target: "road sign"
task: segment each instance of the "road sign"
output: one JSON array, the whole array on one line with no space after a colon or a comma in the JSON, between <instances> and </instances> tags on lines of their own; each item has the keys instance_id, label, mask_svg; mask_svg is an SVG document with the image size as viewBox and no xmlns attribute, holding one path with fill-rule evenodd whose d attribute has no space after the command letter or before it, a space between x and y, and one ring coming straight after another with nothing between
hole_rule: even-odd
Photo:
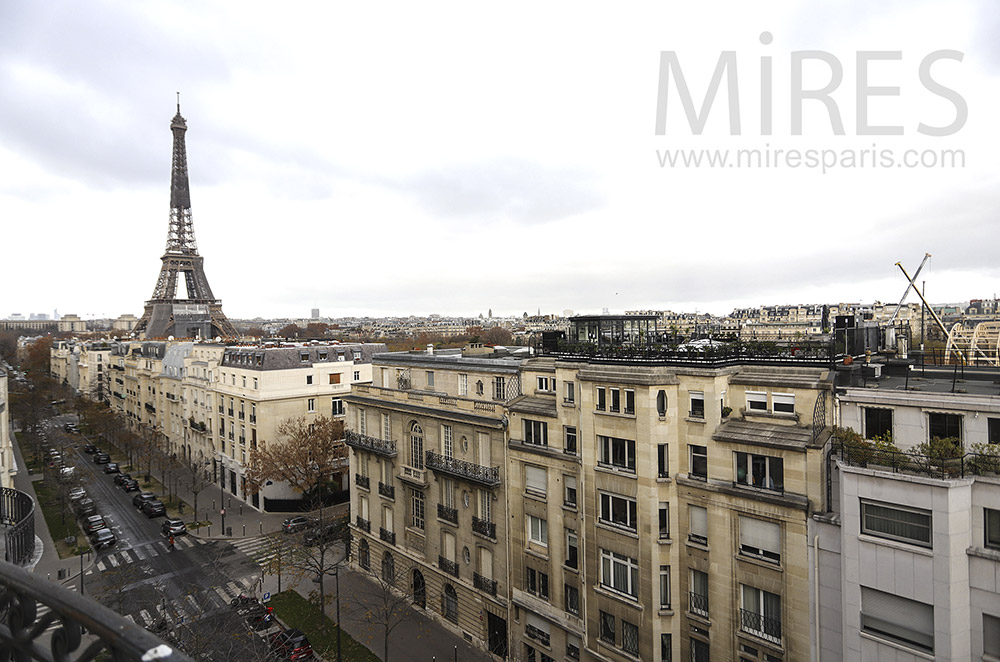
<instances>
[{"instance_id":1,"label":"road sign","mask_svg":"<svg viewBox=\"0 0 1000 662\"><path fill-rule=\"evenodd\" d=\"M265 592L262 597L261 601L264 603L269 602L271 598L271 593L269 592Z\"/></svg>"}]
</instances>

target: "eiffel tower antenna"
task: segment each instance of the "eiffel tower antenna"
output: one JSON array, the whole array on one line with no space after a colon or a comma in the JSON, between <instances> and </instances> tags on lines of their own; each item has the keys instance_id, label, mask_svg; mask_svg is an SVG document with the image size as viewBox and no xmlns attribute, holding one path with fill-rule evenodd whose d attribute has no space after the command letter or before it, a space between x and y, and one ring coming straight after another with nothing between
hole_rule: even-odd
<instances>
[{"instance_id":1,"label":"eiffel tower antenna","mask_svg":"<svg viewBox=\"0 0 1000 662\"><path fill-rule=\"evenodd\" d=\"M238 332L222 311L222 302L214 297L203 268L203 259L198 252L194 234L188 176L185 136L187 128L186 121L180 113L180 96L177 92L177 112L169 124L173 135L170 198L170 213L166 245L159 276L151 299L145 303L145 309L133 332L146 338L185 337L198 337L206 339L218 336L237 337ZM185 299L177 299L178 275L183 275L187 293Z\"/></svg>"}]
</instances>

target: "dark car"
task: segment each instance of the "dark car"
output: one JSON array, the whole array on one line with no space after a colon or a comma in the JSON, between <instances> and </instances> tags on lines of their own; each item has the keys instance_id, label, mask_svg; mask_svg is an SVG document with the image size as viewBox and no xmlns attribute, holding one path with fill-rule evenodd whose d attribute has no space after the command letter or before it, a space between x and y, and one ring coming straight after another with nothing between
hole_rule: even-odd
<instances>
[{"instance_id":1,"label":"dark car","mask_svg":"<svg viewBox=\"0 0 1000 662\"><path fill-rule=\"evenodd\" d=\"M110 457L108 454L99 452L94 454L93 461L96 464L106 464L110 463Z\"/></svg>"},{"instance_id":2,"label":"dark car","mask_svg":"<svg viewBox=\"0 0 1000 662\"><path fill-rule=\"evenodd\" d=\"M270 645L272 650L280 655L282 659L289 660L302 660L311 658L313 654L311 645L307 637L301 630L292 628L273 634L270 638Z\"/></svg>"},{"instance_id":3,"label":"dark car","mask_svg":"<svg viewBox=\"0 0 1000 662\"><path fill-rule=\"evenodd\" d=\"M134 507L141 510L144 503L149 500L153 500L157 497L153 493L149 492L141 492L133 497L132 503Z\"/></svg>"},{"instance_id":4,"label":"dark car","mask_svg":"<svg viewBox=\"0 0 1000 662\"><path fill-rule=\"evenodd\" d=\"M79 431L77 425L73 423L67 423L63 425L65 432L70 433L76 433Z\"/></svg>"},{"instance_id":5,"label":"dark car","mask_svg":"<svg viewBox=\"0 0 1000 662\"><path fill-rule=\"evenodd\" d=\"M147 500L142 506L142 511L149 518L165 515L165 507L163 503L154 499L152 500Z\"/></svg>"},{"instance_id":6,"label":"dark car","mask_svg":"<svg viewBox=\"0 0 1000 662\"><path fill-rule=\"evenodd\" d=\"M180 519L168 518L161 524L161 533L166 537L172 535L187 534L186 524Z\"/></svg>"},{"instance_id":7,"label":"dark car","mask_svg":"<svg viewBox=\"0 0 1000 662\"><path fill-rule=\"evenodd\" d=\"M114 481L116 485L121 486L125 480L131 479L133 477L128 473L119 473L114 477Z\"/></svg>"},{"instance_id":8,"label":"dark car","mask_svg":"<svg viewBox=\"0 0 1000 662\"><path fill-rule=\"evenodd\" d=\"M338 524L327 524L312 529L305 534L303 538L303 545L310 546L317 544L334 540L342 533L342 527Z\"/></svg>"},{"instance_id":9,"label":"dark car","mask_svg":"<svg viewBox=\"0 0 1000 662\"><path fill-rule=\"evenodd\" d=\"M97 453L98 451L97 447L93 443L88 443L83 446L83 451L88 454Z\"/></svg>"},{"instance_id":10,"label":"dark car","mask_svg":"<svg viewBox=\"0 0 1000 662\"><path fill-rule=\"evenodd\" d=\"M107 463L103 469L104 473L108 474L115 473L119 473L120 471L119 465L116 463Z\"/></svg>"},{"instance_id":11,"label":"dark car","mask_svg":"<svg viewBox=\"0 0 1000 662\"><path fill-rule=\"evenodd\" d=\"M129 478L122 482L120 486L126 492L136 491L140 490L138 481L134 479Z\"/></svg>"},{"instance_id":12,"label":"dark car","mask_svg":"<svg viewBox=\"0 0 1000 662\"><path fill-rule=\"evenodd\" d=\"M107 528L107 524L101 515L92 515L87 517L83 521L83 528L87 534L92 534L104 528Z\"/></svg>"},{"instance_id":13,"label":"dark car","mask_svg":"<svg viewBox=\"0 0 1000 662\"><path fill-rule=\"evenodd\" d=\"M311 527L314 523L313 519L302 516L296 516L284 520L282 524L282 531L287 534L295 533L302 530Z\"/></svg>"},{"instance_id":14,"label":"dark car","mask_svg":"<svg viewBox=\"0 0 1000 662\"><path fill-rule=\"evenodd\" d=\"M106 527L95 532L91 537L93 545L96 549L99 549L112 546L116 544L116 538L113 532Z\"/></svg>"},{"instance_id":15,"label":"dark car","mask_svg":"<svg viewBox=\"0 0 1000 662\"><path fill-rule=\"evenodd\" d=\"M96 505L92 498L81 498L77 503L76 509L79 517L84 517L96 514Z\"/></svg>"}]
</instances>

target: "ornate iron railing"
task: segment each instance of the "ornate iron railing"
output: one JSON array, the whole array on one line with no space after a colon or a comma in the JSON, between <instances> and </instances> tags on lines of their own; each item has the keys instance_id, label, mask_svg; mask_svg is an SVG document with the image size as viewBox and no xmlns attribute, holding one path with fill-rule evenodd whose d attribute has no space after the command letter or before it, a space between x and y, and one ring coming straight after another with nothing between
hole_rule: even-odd
<instances>
[{"instance_id":1,"label":"ornate iron railing","mask_svg":"<svg viewBox=\"0 0 1000 662\"><path fill-rule=\"evenodd\" d=\"M93 660L103 651L109 651L113 660L124 661L191 662L190 658L146 630L90 599L48 581L10 563L0 562L0 659L53 661L76 661ZM43 615L38 614L43 605L51 610ZM83 641L83 628L88 632L88 642ZM48 637L47 632L53 625L57 626Z\"/></svg>"},{"instance_id":2,"label":"ornate iron railing","mask_svg":"<svg viewBox=\"0 0 1000 662\"><path fill-rule=\"evenodd\" d=\"M456 577L459 577L459 567L457 563L439 555L438 565L441 570Z\"/></svg>"},{"instance_id":3,"label":"ornate iron railing","mask_svg":"<svg viewBox=\"0 0 1000 662\"><path fill-rule=\"evenodd\" d=\"M0 523L11 527L5 531L6 560L17 565L25 565L32 560L35 548L34 519L35 502L28 494L12 488L1 488L0 493Z\"/></svg>"},{"instance_id":4,"label":"ornate iron railing","mask_svg":"<svg viewBox=\"0 0 1000 662\"><path fill-rule=\"evenodd\" d=\"M380 495L390 499L394 499L394 491L395 493L394 485L384 483L380 481L378 484L378 492Z\"/></svg>"},{"instance_id":5,"label":"ornate iron railing","mask_svg":"<svg viewBox=\"0 0 1000 662\"><path fill-rule=\"evenodd\" d=\"M395 532L389 531L384 528L380 527L379 531L380 539L392 545L396 545L396 536Z\"/></svg>"},{"instance_id":6,"label":"ornate iron railing","mask_svg":"<svg viewBox=\"0 0 1000 662\"><path fill-rule=\"evenodd\" d=\"M689 592L689 612L705 617L708 617L709 613L709 603L708 596L693 592Z\"/></svg>"},{"instance_id":7,"label":"ornate iron railing","mask_svg":"<svg viewBox=\"0 0 1000 662\"><path fill-rule=\"evenodd\" d=\"M496 580L486 578L478 573L474 573L473 577L474 581L474 586L478 589L483 591L495 597L497 589L497 584Z\"/></svg>"},{"instance_id":8,"label":"ornate iron railing","mask_svg":"<svg viewBox=\"0 0 1000 662\"><path fill-rule=\"evenodd\" d=\"M499 467L489 467L446 456L429 450L425 452L426 466L433 470L443 472L464 479L479 483L491 487L500 485Z\"/></svg>"},{"instance_id":9,"label":"ornate iron railing","mask_svg":"<svg viewBox=\"0 0 1000 662\"><path fill-rule=\"evenodd\" d=\"M525 632L528 637L537 641L545 646L550 646L550 634L532 625L526 625Z\"/></svg>"},{"instance_id":10,"label":"ornate iron railing","mask_svg":"<svg viewBox=\"0 0 1000 662\"><path fill-rule=\"evenodd\" d=\"M472 524L473 531L490 538L496 538L496 526L495 522L485 520L473 515Z\"/></svg>"},{"instance_id":11,"label":"ornate iron railing","mask_svg":"<svg viewBox=\"0 0 1000 662\"><path fill-rule=\"evenodd\" d=\"M360 449L370 451L385 457L395 457L397 454L396 442L392 440L386 440L358 433L352 430L345 431L345 443L349 446Z\"/></svg>"},{"instance_id":12,"label":"ornate iron railing","mask_svg":"<svg viewBox=\"0 0 1000 662\"><path fill-rule=\"evenodd\" d=\"M359 514L356 517L356 526L366 532L370 533L371 524L370 520L362 518Z\"/></svg>"},{"instance_id":13,"label":"ornate iron railing","mask_svg":"<svg viewBox=\"0 0 1000 662\"><path fill-rule=\"evenodd\" d=\"M370 480L369 476L365 476L360 474L355 474L355 484L360 487L367 489L369 489L370 484Z\"/></svg>"},{"instance_id":14,"label":"ornate iron railing","mask_svg":"<svg viewBox=\"0 0 1000 662\"><path fill-rule=\"evenodd\" d=\"M741 626L741 630L752 634L760 638L776 643L781 643L782 625L780 620L765 617L761 614L740 608Z\"/></svg>"},{"instance_id":15,"label":"ornate iron railing","mask_svg":"<svg viewBox=\"0 0 1000 662\"><path fill-rule=\"evenodd\" d=\"M449 507L439 503L437 506L437 514L439 518L445 520L454 524L458 524L458 512L456 508Z\"/></svg>"}]
</instances>

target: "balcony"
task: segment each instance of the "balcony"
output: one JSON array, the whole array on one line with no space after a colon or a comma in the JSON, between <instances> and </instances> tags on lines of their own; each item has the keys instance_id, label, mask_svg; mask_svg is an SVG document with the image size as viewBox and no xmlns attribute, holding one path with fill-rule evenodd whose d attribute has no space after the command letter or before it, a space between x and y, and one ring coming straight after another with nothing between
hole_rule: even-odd
<instances>
[{"instance_id":1,"label":"balcony","mask_svg":"<svg viewBox=\"0 0 1000 662\"><path fill-rule=\"evenodd\" d=\"M459 577L459 567L457 563L439 555L438 565L441 570L455 577Z\"/></svg>"},{"instance_id":2,"label":"balcony","mask_svg":"<svg viewBox=\"0 0 1000 662\"><path fill-rule=\"evenodd\" d=\"M244 411L240 411L238 414L239 421L240 420L245 420L245 415Z\"/></svg>"},{"instance_id":3,"label":"balcony","mask_svg":"<svg viewBox=\"0 0 1000 662\"><path fill-rule=\"evenodd\" d=\"M388 543L392 545L396 545L396 537L395 532L389 531L384 528L380 527L379 531L379 535L381 540Z\"/></svg>"},{"instance_id":4,"label":"balcony","mask_svg":"<svg viewBox=\"0 0 1000 662\"><path fill-rule=\"evenodd\" d=\"M251 414L249 418L249 422L252 424L256 424L256 416L255 414Z\"/></svg>"},{"instance_id":5,"label":"balcony","mask_svg":"<svg viewBox=\"0 0 1000 662\"><path fill-rule=\"evenodd\" d=\"M147 411L151 413L155 413L156 411L155 407L152 404L148 403L144 403L144 407Z\"/></svg>"},{"instance_id":6,"label":"balcony","mask_svg":"<svg viewBox=\"0 0 1000 662\"><path fill-rule=\"evenodd\" d=\"M34 519L35 502L28 494L12 488L0 488L0 523L8 527L4 533L4 552L8 560L18 565L25 565L31 561L35 550Z\"/></svg>"},{"instance_id":7,"label":"balcony","mask_svg":"<svg viewBox=\"0 0 1000 662\"><path fill-rule=\"evenodd\" d=\"M768 618L758 613L740 608L741 630L760 638L777 644L781 644L781 621L776 619Z\"/></svg>"},{"instance_id":8,"label":"balcony","mask_svg":"<svg viewBox=\"0 0 1000 662\"><path fill-rule=\"evenodd\" d=\"M709 617L709 605L708 596L693 592L689 592L689 611L694 614L707 618Z\"/></svg>"},{"instance_id":9,"label":"balcony","mask_svg":"<svg viewBox=\"0 0 1000 662\"><path fill-rule=\"evenodd\" d=\"M369 476L365 476L360 474L355 474L355 483L356 485L365 489L370 489L370 480Z\"/></svg>"},{"instance_id":10,"label":"balcony","mask_svg":"<svg viewBox=\"0 0 1000 662\"><path fill-rule=\"evenodd\" d=\"M536 641L547 647L550 646L550 634L532 625L526 625L525 630L527 637Z\"/></svg>"},{"instance_id":11,"label":"balcony","mask_svg":"<svg viewBox=\"0 0 1000 662\"><path fill-rule=\"evenodd\" d=\"M234 410L231 408L230 407L227 411L227 415L231 417L234 415Z\"/></svg>"},{"instance_id":12,"label":"balcony","mask_svg":"<svg viewBox=\"0 0 1000 662\"><path fill-rule=\"evenodd\" d=\"M496 523L473 516L472 523L472 527L474 532L492 539L496 539Z\"/></svg>"},{"instance_id":13,"label":"balcony","mask_svg":"<svg viewBox=\"0 0 1000 662\"><path fill-rule=\"evenodd\" d=\"M370 534L371 525L369 520L365 519L358 515L356 518L356 527Z\"/></svg>"},{"instance_id":14,"label":"balcony","mask_svg":"<svg viewBox=\"0 0 1000 662\"><path fill-rule=\"evenodd\" d=\"M437 506L437 516L441 519L457 525L458 523L458 512L456 508L452 508L439 503Z\"/></svg>"},{"instance_id":15,"label":"balcony","mask_svg":"<svg viewBox=\"0 0 1000 662\"><path fill-rule=\"evenodd\" d=\"M218 409L218 413L220 414L224 414L225 410L223 405L219 405Z\"/></svg>"},{"instance_id":16,"label":"balcony","mask_svg":"<svg viewBox=\"0 0 1000 662\"><path fill-rule=\"evenodd\" d=\"M189 657L171 647L150 632L88 598L6 562L0 562L0 586L6 602L0 618L0 650L4 651L4 657L21 660L94 659L104 649L116 660L134 661L157 659L166 662L191 662ZM85 640L81 635L84 627L89 632Z\"/></svg>"},{"instance_id":17,"label":"balcony","mask_svg":"<svg viewBox=\"0 0 1000 662\"><path fill-rule=\"evenodd\" d=\"M437 452L429 450L425 452L426 464L429 469L459 478L481 484L488 487L495 487L500 485L499 472L499 467L489 467L446 456Z\"/></svg>"},{"instance_id":18,"label":"balcony","mask_svg":"<svg viewBox=\"0 0 1000 662\"><path fill-rule=\"evenodd\" d=\"M473 573L474 585L476 588L485 592L492 596L496 597L497 585L496 580L486 578L477 573Z\"/></svg>"},{"instance_id":19,"label":"balcony","mask_svg":"<svg viewBox=\"0 0 1000 662\"><path fill-rule=\"evenodd\" d=\"M397 450L395 441L382 439L358 433L351 430L345 430L345 443L349 446L358 449L370 451L382 456L391 458L397 456Z\"/></svg>"},{"instance_id":20,"label":"balcony","mask_svg":"<svg viewBox=\"0 0 1000 662\"><path fill-rule=\"evenodd\" d=\"M395 491L394 485L382 483L381 480L378 484L378 491L379 495L390 499L394 499L394 495Z\"/></svg>"}]
</instances>

